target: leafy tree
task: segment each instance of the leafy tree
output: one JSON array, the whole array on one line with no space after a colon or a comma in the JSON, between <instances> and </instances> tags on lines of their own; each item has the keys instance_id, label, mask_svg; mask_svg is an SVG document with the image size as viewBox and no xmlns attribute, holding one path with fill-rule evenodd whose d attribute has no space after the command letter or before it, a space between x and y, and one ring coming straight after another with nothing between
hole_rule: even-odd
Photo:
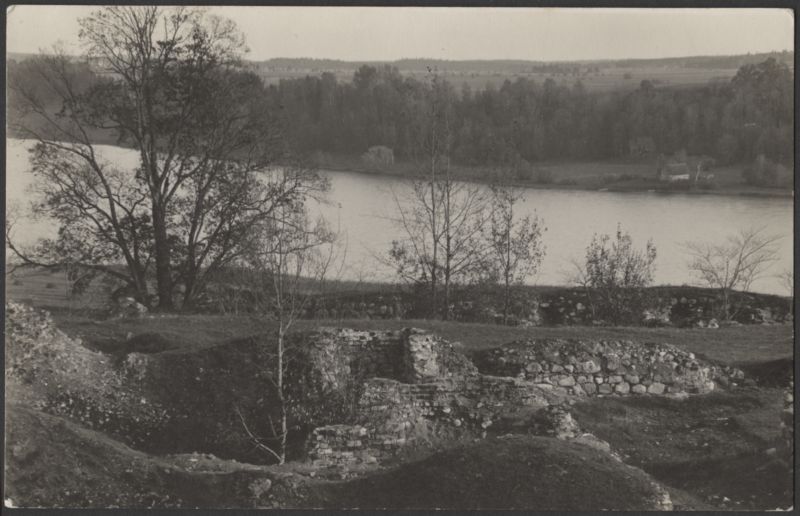
<instances>
[{"instance_id":1,"label":"leafy tree","mask_svg":"<svg viewBox=\"0 0 800 516\"><path fill-rule=\"evenodd\" d=\"M243 255L248 237L286 199L259 180L257 174L285 152L279 141L279 125L273 118L260 79L237 66L245 43L233 23L191 8L119 7L103 7L80 21L80 36L87 49L87 55L104 73L90 82L80 80L66 55L43 55L26 64L28 73L17 75L10 84L18 101L14 131L36 142L30 157L42 196L34 211L55 218L61 227L57 240L43 242L25 257L32 263L56 263L60 260L90 268L101 268L128 283L141 301L148 302L147 275L154 268L159 309L171 310L178 287L182 288L182 305L190 307L215 273ZM136 150L140 161L135 171L123 171L103 159L95 143L109 137ZM52 98L58 99L59 112L49 110ZM122 272L109 264L124 263ZM29 88L31 81L38 82L38 88Z\"/></svg>"},{"instance_id":2,"label":"leafy tree","mask_svg":"<svg viewBox=\"0 0 800 516\"><path fill-rule=\"evenodd\" d=\"M507 325L509 312L512 285L521 284L528 278L536 273L545 255L545 247L542 241L542 233L546 230L540 217L528 215L520 219L515 215L514 208L522 199L520 192L511 188L494 185L492 189L490 224L486 236L489 251L485 257L487 268L491 271L491 275L503 286L504 299L503 310L503 322Z\"/></svg>"},{"instance_id":3,"label":"leafy tree","mask_svg":"<svg viewBox=\"0 0 800 516\"><path fill-rule=\"evenodd\" d=\"M688 242L683 245L690 257L689 270L696 274L701 282L719 291L721 306L720 316L727 321L736 315L731 308L731 293L737 289L747 291L755 280L761 277L770 264L776 260L778 251L777 245L778 237L766 235L765 228L742 229L736 234L730 235L721 243L713 244L706 242Z\"/></svg>"}]
</instances>

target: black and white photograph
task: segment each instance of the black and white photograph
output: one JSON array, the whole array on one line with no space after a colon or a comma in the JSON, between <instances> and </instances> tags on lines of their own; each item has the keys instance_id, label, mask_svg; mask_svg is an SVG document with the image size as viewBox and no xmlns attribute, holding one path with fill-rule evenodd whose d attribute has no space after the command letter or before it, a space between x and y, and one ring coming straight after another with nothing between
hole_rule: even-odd
<instances>
[{"instance_id":1,"label":"black and white photograph","mask_svg":"<svg viewBox=\"0 0 800 516\"><path fill-rule=\"evenodd\" d=\"M4 508L91 509L226 509L616 511L794 511L795 11L791 5L686 7L496 6L66 5L21 4L6 7Z\"/></svg>"}]
</instances>

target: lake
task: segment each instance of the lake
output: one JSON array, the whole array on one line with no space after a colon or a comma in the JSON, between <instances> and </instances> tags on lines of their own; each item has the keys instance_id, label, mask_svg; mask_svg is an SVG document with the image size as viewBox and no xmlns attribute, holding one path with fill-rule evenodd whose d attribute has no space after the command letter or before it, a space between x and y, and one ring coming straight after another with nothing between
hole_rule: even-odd
<instances>
[{"instance_id":1,"label":"lake","mask_svg":"<svg viewBox=\"0 0 800 516\"><path fill-rule=\"evenodd\" d=\"M582 258L594 233L614 233L618 222L632 235L635 247L642 248L650 237L657 248L655 283L680 285L695 283L687 268L688 258L681 244L687 241L721 242L728 235L744 228L765 226L770 234L780 236L778 259L752 287L755 291L787 295L786 286L776 275L793 267L793 199L779 198L709 195L597 192L593 191L524 189L519 214L535 212L542 218L547 229L543 236L547 251L541 270L529 283L544 285L563 284L571 268L571 260ZM402 238L402 232L393 222L395 202L393 192L400 194L409 187L409 181L400 178L345 172L325 172L331 183L328 204L314 206L313 210L327 218L332 226L341 228L346 263L340 279L371 281L390 281L394 279L391 269L378 258L386 256L392 240ZM7 201L24 200L30 180L26 149L29 143L19 140L7 140ZM52 222L24 220L18 223L15 233L20 242L30 243L36 238L55 234ZM98 146L104 158L120 167L132 168L137 158L135 151L111 146Z\"/></svg>"}]
</instances>

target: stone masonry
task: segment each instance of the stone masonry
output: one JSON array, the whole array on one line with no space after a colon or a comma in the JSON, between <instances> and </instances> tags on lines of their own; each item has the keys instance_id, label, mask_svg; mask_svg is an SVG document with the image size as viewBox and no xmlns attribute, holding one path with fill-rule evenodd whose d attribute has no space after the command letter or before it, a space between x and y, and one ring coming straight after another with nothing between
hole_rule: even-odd
<instances>
[{"instance_id":1,"label":"stone masonry","mask_svg":"<svg viewBox=\"0 0 800 516\"><path fill-rule=\"evenodd\" d=\"M484 435L495 422L515 413L560 405L572 398L582 396L706 393L721 385L734 385L744 377L740 370L703 363L692 354L669 345L623 341L534 340L514 343L478 354L475 365L453 349L451 344L421 330L409 329L396 332L365 332L325 329L313 335L322 346L318 357L338 355L336 359L317 363L315 367L338 371L327 376L332 385L345 380L336 375L359 378L361 388L352 420L315 429L309 443L309 458L319 466L377 462L409 445L423 445L431 440Z\"/></svg>"},{"instance_id":2,"label":"stone masonry","mask_svg":"<svg viewBox=\"0 0 800 516\"><path fill-rule=\"evenodd\" d=\"M714 390L717 384L730 385L744 379L741 370L704 363L693 354L665 344L643 343L628 341L588 341L545 339L516 342L481 353L475 359L482 373L516 377L530 381L544 389L574 396L682 393L702 393Z\"/></svg>"},{"instance_id":3,"label":"stone masonry","mask_svg":"<svg viewBox=\"0 0 800 516\"><path fill-rule=\"evenodd\" d=\"M320 360L315 365L331 387L343 386L354 377L359 379L361 390L354 419L346 424L328 425L314 430L309 441L309 457L316 465L339 465L357 462L369 463L394 454L401 448L410 444L423 444L427 440L485 431L499 414L525 407L546 407L549 403L548 394L528 381L512 378L482 375L465 356L454 351L451 344L421 330L407 329L396 332L360 332L342 329L323 329L305 337L315 340L315 356Z\"/></svg>"}]
</instances>

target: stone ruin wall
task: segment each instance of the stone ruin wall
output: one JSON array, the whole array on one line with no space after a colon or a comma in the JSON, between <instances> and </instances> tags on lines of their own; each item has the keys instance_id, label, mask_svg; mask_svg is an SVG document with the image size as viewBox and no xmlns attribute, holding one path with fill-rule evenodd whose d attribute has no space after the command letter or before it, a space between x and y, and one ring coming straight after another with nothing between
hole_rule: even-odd
<instances>
[{"instance_id":1,"label":"stone ruin wall","mask_svg":"<svg viewBox=\"0 0 800 516\"><path fill-rule=\"evenodd\" d=\"M728 366L720 367L702 362L693 354L670 345L627 341L600 341L532 340L514 343L478 354L476 361L481 372L498 375L518 377L532 382L541 388L564 394L577 396L682 393L703 393L713 391L717 384L734 384L745 377L741 371Z\"/></svg>"},{"instance_id":2,"label":"stone ruin wall","mask_svg":"<svg viewBox=\"0 0 800 516\"><path fill-rule=\"evenodd\" d=\"M433 438L483 435L502 416L528 408L542 408L581 396L701 393L712 391L717 383L727 385L743 378L741 371L702 363L692 354L667 345L643 344L626 341L597 341L589 342L550 340L516 343L479 354L476 358L477 367L452 348L451 344L420 330L407 329L397 332L358 332L350 330L323 330L317 334L330 352L338 355L339 373L359 376L363 389L358 400L355 421L316 428L309 439L309 457L318 467L377 462L398 452L401 448ZM327 361L317 365L324 368Z\"/></svg>"},{"instance_id":3,"label":"stone ruin wall","mask_svg":"<svg viewBox=\"0 0 800 516\"><path fill-rule=\"evenodd\" d=\"M319 397L300 398L301 403L324 405L328 395L354 388L354 409L350 416L317 421L306 448L310 459L322 466L380 460L415 442L481 436L505 416L556 405L581 396L706 392L716 385L736 384L744 377L739 370L707 364L672 346L616 341L587 342L552 340L521 342L477 354L474 363L447 342L424 331L411 329L378 332L325 329L300 335L311 374L322 387ZM113 435L138 436L132 444L155 443L173 451L178 446L230 455L250 443L241 437L240 422L230 414L232 403L251 403L253 414L263 413L265 407L253 401L262 397L270 382L262 377L269 362L264 346L252 339L189 353L130 354L120 368L113 367L105 356L89 351L54 329L52 322L37 311L7 306L7 384L11 365L12 381L20 371L36 369L46 391L33 393L47 404L45 411L68 416ZM34 341L42 350L43 370L26 346ZM13 367L16 348L26 357L18 368ZM55 350L65 358L54 363L44 358ZM58 395L68 391L73 404L64 404ZM74 375L71 370L88 370L93 374Z\"/></svg>"},{"instance_id":4,"label":"stone ruin wall","mask_svg":"<svg viewBox=\"0 0 800 516\"><path fill-rule=\"evenodd\" d=\"M547 406L548 401L545 394L530 382L513 378L503 378L480 374L472 363L463 355L454 351L451 344L421 330L408 329L395 332L366 332L338 329L320 331L305 338L316 338L315 353L318 367L325 369L329 363L334 365L329 371L318 373L325 377L328 388L342 387L348 378L357 377L362 383L362 391L358 399L355 420L347 424L328 425L314 429L309 444L309 456L314 463L321 466L361 462L373 462L396 453L400 448L433 436L454 435L484 430L490 425L495 414L506 407Z\"/></svg>"}]
</instances>

